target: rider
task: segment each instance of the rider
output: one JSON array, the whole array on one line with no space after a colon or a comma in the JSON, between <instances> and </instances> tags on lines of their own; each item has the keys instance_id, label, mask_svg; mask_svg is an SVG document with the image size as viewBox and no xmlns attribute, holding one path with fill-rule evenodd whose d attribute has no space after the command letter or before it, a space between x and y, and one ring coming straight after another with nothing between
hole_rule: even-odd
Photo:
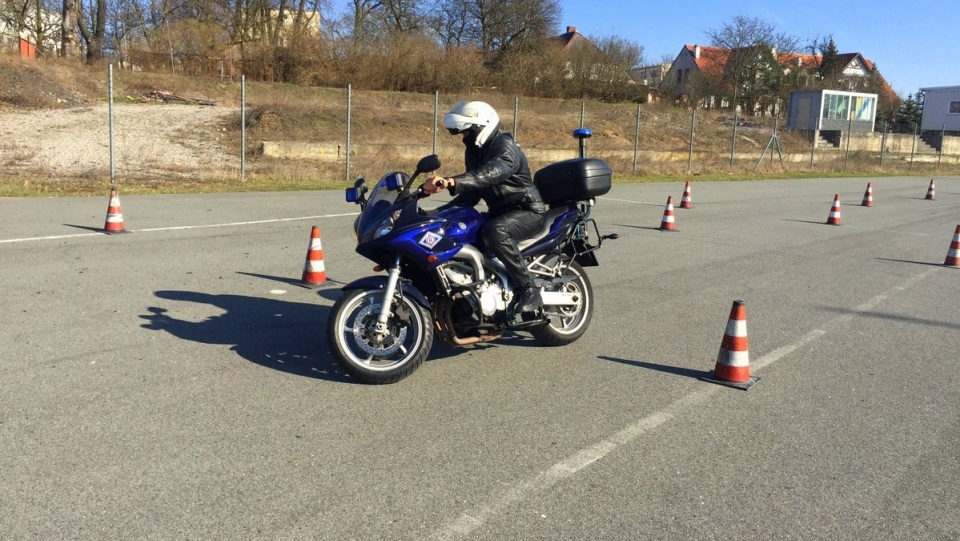
<instances>
[{"instance_id":1,"label":"rider","mask_svg":"<svg viewBox=\"0 0 960 541\"><path fill-rule=\"evenodd\" d=\"M446 188L456 197L441 208L474 206L482 199L488 207L487 220L480 232L486 249L502 262L517 294L513 309L515 313L537 311L542 305L541 295L523 263L517 242L531 235L542 226L542 214L548 209L533 182L526 157L511 135L502 131L499 118L495 110L487 103L478 101L460 101L445 115L444 125L452 135L461 134L465 148L465 172L448 178L430 176L422 188L430 195Z\"/></svg>"}]
</instances>

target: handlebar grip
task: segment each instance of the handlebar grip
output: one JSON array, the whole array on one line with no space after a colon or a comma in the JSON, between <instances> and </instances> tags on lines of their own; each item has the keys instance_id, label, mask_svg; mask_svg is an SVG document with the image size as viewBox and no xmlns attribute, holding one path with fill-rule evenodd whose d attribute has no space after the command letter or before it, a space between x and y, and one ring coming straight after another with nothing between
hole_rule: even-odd
<instances>
[{"instance_id":1,"label":"handlebar grip","mask_svg":"<svg viewBox=\"0 0 960 541\"><path fill-rule=\"evenodd\" d=\"M439 188L441 188L445 186L445 180L443 179L437 179L436 181L435 179L434 185Z\"/></svg>"}]
</instances>

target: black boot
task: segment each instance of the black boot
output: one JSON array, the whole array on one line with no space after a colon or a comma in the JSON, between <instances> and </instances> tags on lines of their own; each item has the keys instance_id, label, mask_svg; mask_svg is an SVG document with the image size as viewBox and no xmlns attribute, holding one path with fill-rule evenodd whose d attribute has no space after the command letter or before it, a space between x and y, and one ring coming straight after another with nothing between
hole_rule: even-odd
<instances>
[{"instance_id":1,"label":"black boot","mask_svg":"<svg viewBox=\"0 0 960 541\"><path fill-rule=\"evenodd\" d=\"M520 290L515 299L513 312L515 313L534 312L542 308L542 298L539 289L534 287L527 287Z\"/></svg>"}]
</instances>

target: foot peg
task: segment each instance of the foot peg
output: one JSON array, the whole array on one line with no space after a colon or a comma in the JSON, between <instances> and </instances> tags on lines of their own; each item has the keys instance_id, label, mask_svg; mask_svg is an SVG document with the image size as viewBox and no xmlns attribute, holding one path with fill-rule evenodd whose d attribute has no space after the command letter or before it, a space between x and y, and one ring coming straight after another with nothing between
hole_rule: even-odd
<instances>
[{"instance_id":1,"label":"foot peg","mask_svg":"<svg viewBox=\"0 0 960 541\"><path fill-rule=\"evenodd\" d=\"M528 312L515 315L508 321L506 327L511 330L522 330L547 324L549 320L543 315L542 310L538 310L537 312Z\"/></svg>"}]
</instances>

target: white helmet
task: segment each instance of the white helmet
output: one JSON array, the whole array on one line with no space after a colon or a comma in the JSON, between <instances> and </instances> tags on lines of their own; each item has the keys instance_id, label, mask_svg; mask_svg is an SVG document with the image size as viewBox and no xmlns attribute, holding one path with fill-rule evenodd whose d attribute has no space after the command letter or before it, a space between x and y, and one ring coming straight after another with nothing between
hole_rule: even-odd
<instances>
[{"instance_id":1,"label":"white helmet","mask_svg":"<svg viewBox=\"0 0 960 541\"><path fill-rule=\"evenodd\" d=\"M444 117L444 127L448 129L452 135L472 131L475 135L475 143L478 147L482 147L493 133L499 128L500 124L499 116L489 104L479 101L459 101Z\"/></svg>"}]
</instances>

